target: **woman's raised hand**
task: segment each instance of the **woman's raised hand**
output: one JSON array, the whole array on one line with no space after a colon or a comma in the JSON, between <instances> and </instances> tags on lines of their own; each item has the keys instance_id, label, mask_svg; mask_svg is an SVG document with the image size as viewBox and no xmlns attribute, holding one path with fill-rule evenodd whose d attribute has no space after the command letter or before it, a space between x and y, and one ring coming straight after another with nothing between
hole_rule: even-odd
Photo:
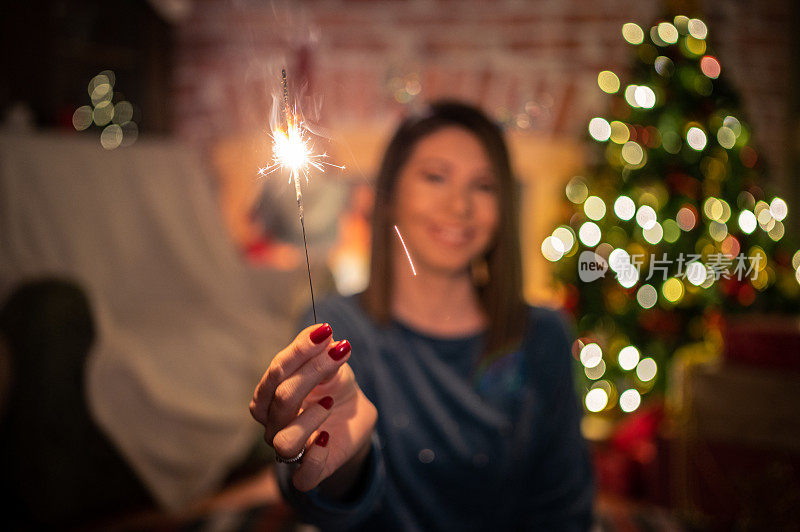
<instances>
[{"instance_id":1,"label":"woman's raised hand","mask_svg":"<svg viewBox=\"0 0 800 532\"><path fill-rule=\"evenodd\" d=\"M361 391L347 362L350 355L350 345L347 340L333 341L331 325L324 324L307 327L285 348L275 356L255 390L250 406L250 411L254 418L265 427L265 440L274 447L278 456L289 459L297 455L305 448L301 464L293 476L293 484L298 490L305 491L312 489L329 477L328 485L330 493L337 495L346 493L357 478L367 456L372 432L377 418L377 410Z\"/></svg>"}]
</instances>

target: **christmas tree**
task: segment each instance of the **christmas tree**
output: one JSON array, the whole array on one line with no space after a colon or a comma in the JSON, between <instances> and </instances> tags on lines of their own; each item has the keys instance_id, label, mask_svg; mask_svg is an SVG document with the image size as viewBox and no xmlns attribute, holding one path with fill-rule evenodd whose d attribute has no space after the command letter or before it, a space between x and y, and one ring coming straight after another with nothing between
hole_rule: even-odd
<instances>
[{"instance_id":1,"label":"christmas tree","mask_svg":"<svg viewBox=\"0 0 800 532\"><path fill-rule=\"evenodd\" d=\"M797 312L800 292L800 254L785 235L786 201L763 190L767 169L751 139L751 133L734 90L726 83L723 67L708 45L708 29L701 19L678 16L645 30L632 22L622 26L622 36L632 47L636 59L627 85L612 71L601 71L597 78L599 89L611 96L608 116L591 118L588 125L588 140L596 144L594 158L584 175L575 177L566 185L565 220L541 245L544 256L556 264L556 280L564 290L566 308L575 315L579 337L573 352L583 365L578 382L587 410L609 414L635 411L645 395L663 389L668 362L680 348L692 345L716 353L722 349L721 316L738 312Z\"/></svg>"}]
</instances>

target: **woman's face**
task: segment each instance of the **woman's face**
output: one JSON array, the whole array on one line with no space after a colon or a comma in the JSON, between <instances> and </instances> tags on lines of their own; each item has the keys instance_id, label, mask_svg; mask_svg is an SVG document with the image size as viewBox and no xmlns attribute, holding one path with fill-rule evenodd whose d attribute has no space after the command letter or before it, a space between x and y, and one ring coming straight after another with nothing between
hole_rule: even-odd
<instances>
[{"instance_id":1,"label":"woman's face","mask_svg":"<svg viewBox=\"0 0 800 532\"><path fill-rule=\"evenodd\" d=\"M394 196L394 220L403 235L417 269L455 275L465 271L471 261L485 252L493 241L499 222L498 184L485 149L477 137L463 128L448 126L419 139L399 176ZM403 253L396 246L396 252Z\"/></svg>"}]
</instances>

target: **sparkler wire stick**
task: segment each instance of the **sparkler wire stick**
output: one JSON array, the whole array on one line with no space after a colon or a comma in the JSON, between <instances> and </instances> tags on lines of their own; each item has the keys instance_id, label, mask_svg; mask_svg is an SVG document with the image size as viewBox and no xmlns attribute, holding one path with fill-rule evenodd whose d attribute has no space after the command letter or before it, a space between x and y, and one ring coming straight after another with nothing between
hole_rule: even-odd
<instances>
[{"instance_id":1,"label":"sparkler wire stick","mask_svg":"<svg viewBox=\"0 0 800 532\"><path fill-rule=\"evenodd\" d=\"M295 186L299 217L302 230L310 291L314 321L317 322L313 284L310 269L310 265L306 233L304 225L304 211L302 203L302 197L299 180L298 172L293 169L293 178ZM295 126L294 121L295 119L291 111L289 101L287 81L286 70L282 68L282 83L284 103L284 111L287 124L287 131L291 130Z\"/></svg>"}]
</instances>

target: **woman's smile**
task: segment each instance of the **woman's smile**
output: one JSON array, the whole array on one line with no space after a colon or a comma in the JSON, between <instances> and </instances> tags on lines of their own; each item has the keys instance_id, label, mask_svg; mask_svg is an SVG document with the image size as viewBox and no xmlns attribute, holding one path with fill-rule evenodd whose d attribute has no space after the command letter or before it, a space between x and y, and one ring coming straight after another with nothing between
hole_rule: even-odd
<instances>
[{"instance_id":1,"label":"woman's smile","mask_svg":"<svg viewBox=\"0 0 800 532\"><path fill-rule=\"evenodd\" d=\"M475 135L464 129L456 127L445 127L428 135L418 142L399 177L394 208L395 222L404 236L417 269L432 271L449 275L466 273L471 262L486 253L494 238L499 222L499 210L496 181L484 147Z\"/></svg>"}]
</instances>

